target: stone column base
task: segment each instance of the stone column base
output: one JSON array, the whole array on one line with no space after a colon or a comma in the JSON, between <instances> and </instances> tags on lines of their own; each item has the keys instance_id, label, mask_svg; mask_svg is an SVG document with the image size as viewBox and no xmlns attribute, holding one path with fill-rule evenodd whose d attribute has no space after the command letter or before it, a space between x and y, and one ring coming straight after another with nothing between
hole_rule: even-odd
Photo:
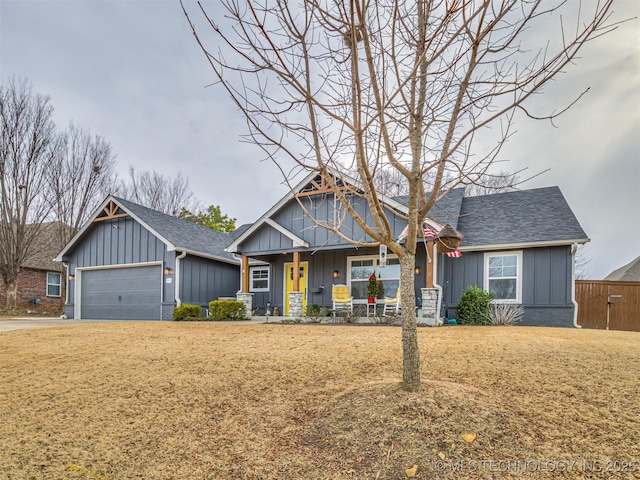
<instances>
[{"instance_id":1,"label":"stone column base","mask_svg":"<svg viewBox=\"0 0 640 480\"><path fill-rule=\"evenodd\" d=\"M249 293L237 292L236 296L237 300L244 303L246 308L246 318L251 318L253 309L252 307L253 293Z\"/></svg>"},{"instance_id":2,"label":"stone column base","mask_svg":"<svg viewBox=\"0 0 640 480\"><path fill-rule=\"evenodd\" d=\"M441 301L439 289L433 288L421 288L422 298L422 318L417 318L417 323L425 324L433 326L439 325L440 300Z\"/></svg>"},{"instance_id":3,"label":"stone column base","mask_svg":"<svg viewBox=\"0 0 640 480\"><path fill-rule=\"evenodd\" d=\"M303 292L289 292L288 296L289 308L289 317L302 317L303 315L302 309L303 303Z\"/></svg>"}]
</instances>

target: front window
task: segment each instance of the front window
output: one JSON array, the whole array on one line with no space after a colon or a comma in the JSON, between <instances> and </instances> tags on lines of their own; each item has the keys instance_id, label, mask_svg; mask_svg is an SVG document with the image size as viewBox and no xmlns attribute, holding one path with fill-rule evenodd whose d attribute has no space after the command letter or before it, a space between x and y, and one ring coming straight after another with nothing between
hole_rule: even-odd
<instances>
[{"instance_id":1,"label":"front window","mask_svg":"<svg viewBox=\"0 0 640 480\"><path fill-rule=\"evenodd\" d=\"M492 253L485 254L485 290L494 295L494 302L501 303L521 303L522 261L522 251L516 252Z\"/></svg>"},{"instance_id":2,"label":"front window","mask_svg":"<svg viewBox=\"0 0 640 480\"><path fill-rule=\"evenodd\" d=\"M61 297L61 274L59 273L47 272L47 291L46 295L52 297Z\"/></svg>"},{"instance_id":3,"label":"front window","mask_svg":"<svg viewBox=\"0 0 640 480\"><path fill-rule=\"evenodd\" d=\"M400 283L400 264L399 259L391 257L387 258L387 263L385 268L378 265L378 256L367 256L365 257L351 257L348 259L350 276L349 278L351 294L356 303L364 303L368 297L367 290L367 286L369 277L374 274L378 280L379 288L378 298L382 299L386 297L394 298L398 295L398 291Z\"/></svg>"},{"instance_id":4,"label":"front window","mask_svg":"<svg viewBox=\"0 0 640 480\"><path fill-rule=\"evenodd\" d=\"M250 270L250 291L252 292L269 291L269 283L270 277L269 273L270 271L269 267L252 267Z\"/></svg>"}]
</instances>

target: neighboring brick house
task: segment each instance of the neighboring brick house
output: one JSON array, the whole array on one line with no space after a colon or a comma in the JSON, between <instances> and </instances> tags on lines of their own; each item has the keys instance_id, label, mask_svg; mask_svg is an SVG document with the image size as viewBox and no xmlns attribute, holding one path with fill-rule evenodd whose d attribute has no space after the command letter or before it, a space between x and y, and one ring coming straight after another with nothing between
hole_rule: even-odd
<instances>
[{"instance_id":1,"label":"neighboring brick house","mask_svg":"<svg viewBox=\"0 0 640 480\"><path fill-rule=\"evenodd\" d=\"M18 278L18 285L16 302L18 307L39 309L50 308L62 308L65 300L65 276L62 265L58 262L52 261L65 245L60 222L50 222L43 225L41 233L35 242L32 254L21 268ZM4 306L6 299L6 289L4 283L0 279L0 307Z\"/></svg>"}]
</instances>

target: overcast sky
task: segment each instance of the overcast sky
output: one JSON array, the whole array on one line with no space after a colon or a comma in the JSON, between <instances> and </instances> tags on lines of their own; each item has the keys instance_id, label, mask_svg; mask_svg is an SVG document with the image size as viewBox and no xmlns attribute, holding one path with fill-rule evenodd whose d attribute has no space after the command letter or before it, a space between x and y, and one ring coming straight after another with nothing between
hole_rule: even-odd
<instances>
[{"instance_id":1,"label":"overcast sky","mask_svg":"<svg viewBox=\"0 0 640 480\"><path fill-rule=\"evenodd\" d=\"M63 128L71 121L108 140L116 151L120 175L124 177L130 164L138 170L155 170L168 176L181 172L189 178L191 188L203 205L220 204L222 212L237 219L237 225L255 221L287 192L275 165L262 161L261 151L239 140L246 129L244 121L219 87L205 87L214 81L204 57L195 42L177 0L122 1L0 0L0 76L4 82L11 75L28 78L36 92L49 95L55 110L54 120ZM519 119L517 131L501 157L511 162L500 166L513 172L527 166L530 173L551 169L523 187L559 186L591 241L587 250L589 277L597 280L640 255L640 24L637 18L605 37L586 45L581 60L538 100L540 108L564 105L564 101L589 86L591 92L553 125ZM640 1L618 0L614 5L614 19L640 17Z\"/></svg>"}]
</instances>

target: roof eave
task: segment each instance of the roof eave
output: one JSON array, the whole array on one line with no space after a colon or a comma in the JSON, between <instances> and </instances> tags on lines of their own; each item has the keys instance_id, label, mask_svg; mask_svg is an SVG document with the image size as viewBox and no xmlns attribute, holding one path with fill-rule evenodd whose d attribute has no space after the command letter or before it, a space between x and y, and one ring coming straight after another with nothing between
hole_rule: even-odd
<instances>
[{"instance_id":1,"label":"roof eave","mask_svg":"<svg viewBox=\"0 0 640 480\"><path fill-rule=\"evenodd\" d=\"M458 249L462 252L502 250L507 250L542 247L565 246L576 244L585 244L589 242L590 238L583 238L581 239L555 240L550 241L526 242L502 244L471 245L462 246Z\"/></svg>"},{"instance_id":2,"label":"roof eave","mask_svg":"<svg viewBox=\"0 0 640 480\"><path fill-rule=\"evenodd\" d=\"M222 257L215 255L177 246L172 250L181 252L185 252L189 255L205 258L233 265L240 265L240 260L233 258L228 258Z\"/></svg>"}]
</instances>

